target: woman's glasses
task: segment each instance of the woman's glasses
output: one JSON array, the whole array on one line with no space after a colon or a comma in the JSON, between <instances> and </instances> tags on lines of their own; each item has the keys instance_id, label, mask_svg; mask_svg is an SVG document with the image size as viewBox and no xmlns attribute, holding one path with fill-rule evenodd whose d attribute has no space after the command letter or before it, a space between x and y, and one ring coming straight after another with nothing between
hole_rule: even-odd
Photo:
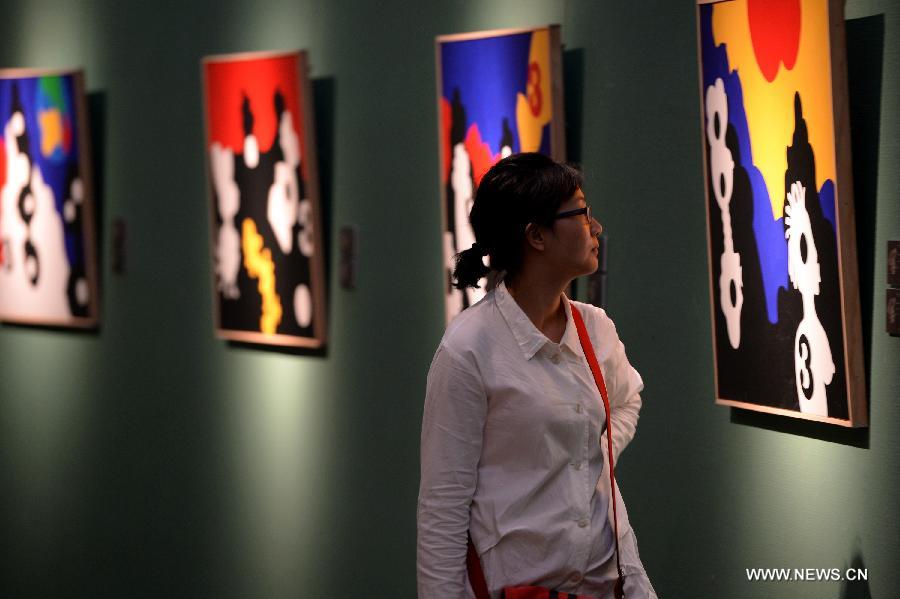
<instances>
[{"instance_id":1,"label":"woman's glasses","mask_svg":"<svg viewBox=\"0 0 900 599\"><path fill-rule=\"evenodd\" d=\"M581 208L570 210L558 213L554 216L554 220L570 217L570 216L583 215L585 216L585 220L588 225L592 224L593 220L590 206L586 206Z\"/></svg>"}]
</instances>

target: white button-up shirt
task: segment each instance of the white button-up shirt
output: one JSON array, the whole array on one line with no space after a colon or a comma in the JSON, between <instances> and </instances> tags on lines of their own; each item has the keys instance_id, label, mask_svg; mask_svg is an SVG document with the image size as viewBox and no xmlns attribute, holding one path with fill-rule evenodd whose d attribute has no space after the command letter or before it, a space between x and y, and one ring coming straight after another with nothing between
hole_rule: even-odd
<instances>
[{"instance_id":1,"label":"white button-up shirt","mask_svg":"<svg viewBox=\"0 0 900 599\"><path fill-rule=\"evenodd\" d=\"M569 300L563 296L567 324L559 344L553 343L534 326L502 283L477 304L458 315L449 326L437 350L428 375L421 441L421 482L418 507L418 592L421 599L473 597L465 566L468 532L477 550L492 597L498 597L504 586L536 584L567 592L606 596L616 575L606 440L604 408L571 318ZM611 409L614 452L617 457L634 435L641 403L642 379L628 361L614 325L601 308L572 301L581 311L607 386ZM618 499L620 550L624 572L646 581L621 495ZM655 596L648 580L637 596Z\"/></svg>"}]
</instances>

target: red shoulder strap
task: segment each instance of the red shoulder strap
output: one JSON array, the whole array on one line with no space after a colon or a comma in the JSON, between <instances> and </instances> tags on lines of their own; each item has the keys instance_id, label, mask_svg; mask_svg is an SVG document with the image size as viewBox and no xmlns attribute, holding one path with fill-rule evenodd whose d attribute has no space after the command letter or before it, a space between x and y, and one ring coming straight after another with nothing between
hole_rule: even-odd
<instances>
[{"instance_id":1,"label":"red shoulder strap","mask_svg":"<svg viewBox=\"0 0 900 599\"><path fill-rule=\"evenodd\" d=\"M610 406L604 378L583 320L579 310L570 302L572 316L586 358L603 401L606 419L611 497L613 504L614 535L615 539L618 580L616 585L615 597L623 597L623 578L619 554L617 504L615 491L616 487L614 472L614 457L612 439L612 426Z\"/></svg>"}]
</instances>

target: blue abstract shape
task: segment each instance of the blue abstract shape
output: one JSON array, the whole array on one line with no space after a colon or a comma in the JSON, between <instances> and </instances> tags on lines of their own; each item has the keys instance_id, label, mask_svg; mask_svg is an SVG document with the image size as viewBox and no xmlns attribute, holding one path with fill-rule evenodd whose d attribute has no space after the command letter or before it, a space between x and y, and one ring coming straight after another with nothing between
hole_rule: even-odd
<instances>
[{"instance_id":1,"label":"blue abstract shape","mask_svg":"<svg viewBox=\"0 0 900 599\"><path fill-rule=\"evenodd\" d=\"M835 193L835 187L832 180L827 179L818 193L821 209L824 217L829 221L836 236Z\"/></svg>"},{"instance_id":2,"label":"blue abstract shape","mask_svg":"<svg viewBox=\"0 0 900 599\"><path fill-rule=\"evenodd\" d=\"M79 155L77 120L72 116L73 127L71 143L71 150L65 160L59 160L58 156L44 157L41 152L41 130L39 118L39 110L46 102L39 95L40 77L28 77L26 78L0 80L0 123L4 128L12 115L14 89L18 90L18 97L25 122L29 145L28 152L32 165L38 167L45 182L52 190L56 209L63 221L63 205L69 194L67 183L70 169L74 169L80 174L78 159ZM73 231L66 228L64 234L67 258L70 264L80 263L83 252L83 243L81 230ZM61 76L65 107L75 107L74 76Z\"/></svg>"},{"instance_id":3,"label":"blue abstract shape","mask_svg":"<svg viewBox=\"0 0 900 599\"><path fill-rule=\"evenodd\" d=\"M540 145L537 151L542 154L549 156L551 155L551 128L550 124L542 126L541 136L541 140Z\"/></svg>"},{"instance_id":4,"label":"blue abstract shape","mask_svg":"<svg viewBox=\"0 0 900 599\"><path fill-rule=\"evenodd\" d=\"M712 4L700 5L701 25L702 71L703 90L714 84L717 78L722 78L728 100L728 121L737 135L739 155L734 160L747 171L751 185L753 197L753 229L759 257L768 320L773 324L778 321L777 297L779 288L788 289L788 252L784 234L783 217L773 218L770 197L762 174L753 163L751 141L744 106L741 82L738 71L730 71L725 44L715 46L712 29Z\"/></svg>"},{"instance_id":5,"label":"blue abstract shape","mask_svg":"<svg viewBox=\"0 0 900 599\"><path fill-rule=\"evenodd\" d=\"M513 134L513 154L520 151L516 114L517 93L526 94L527 73L532 33L527 32L507 36L441 43L442 93L447 102L452 102L453 92L458 88L466 113L465 131L476 122L483 139L495 156L500 150L499 144L503 134L502 120L506 119Z\"/></svg>"}]
</instances>

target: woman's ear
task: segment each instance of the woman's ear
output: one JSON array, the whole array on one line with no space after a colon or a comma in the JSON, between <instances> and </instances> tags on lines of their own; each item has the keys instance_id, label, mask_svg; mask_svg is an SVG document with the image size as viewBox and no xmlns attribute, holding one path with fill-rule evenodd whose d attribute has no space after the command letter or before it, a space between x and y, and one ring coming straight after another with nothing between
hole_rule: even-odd
<instances>
[{"instance_id":1,"label":"woman's ear","mask_svg":"<svg viewBox=\"0 0 900 599\"><path fill-rule=\"evenodd\" d=\"M539 251L543 251L545 248L545 232L543 227L534 223L530 223L526 226L525 233L525 238L527 243L533 248Z\"/></svg>"}]
</instances>

